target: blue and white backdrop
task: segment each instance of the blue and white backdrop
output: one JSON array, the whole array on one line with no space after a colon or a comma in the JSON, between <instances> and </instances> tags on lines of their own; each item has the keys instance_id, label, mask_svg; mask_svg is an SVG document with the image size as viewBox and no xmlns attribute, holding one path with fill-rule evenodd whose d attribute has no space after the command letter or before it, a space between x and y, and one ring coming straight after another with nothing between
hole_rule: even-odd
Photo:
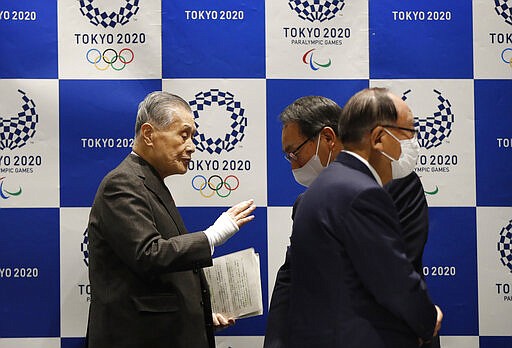
<instances>
[{"instance_id":1,"label":"blue and white backdrop","mask_svg":"<svg viewBox=\"0 0 512 348\"><path fill-rule=\"evenodd\" d=\"M289 166L281 154L279 112L296 98L311 94L327 96L343 105L354 92L369 86L385 86L405 99L415 113L422 148L416 171L421 176L429 202L431 222L423 269L434 300L444 309L445 317L441 334L444 347L485 348L512 347L512 184L512 0L384 0L251 0L168 0L2 0L0 4L0 265L0 348L82 348L90 291L87 274L88 261L86 223L93 197L101 178L130 152L137 104L150 90L166 90L180 95L190 102L197 122L196 151L187 174L166 180L190 231L205 229L221 211L241 200L253 197L258 205L256 220L215 252L217 256L253 245L260 255L265 308L279 267L283 260L291 228L290 213L295 197L303 190L292 178ZM261 347L267 313L261 316L237 321L237 325L218 334L218 347Z\"/></svg>"}]
</instances>

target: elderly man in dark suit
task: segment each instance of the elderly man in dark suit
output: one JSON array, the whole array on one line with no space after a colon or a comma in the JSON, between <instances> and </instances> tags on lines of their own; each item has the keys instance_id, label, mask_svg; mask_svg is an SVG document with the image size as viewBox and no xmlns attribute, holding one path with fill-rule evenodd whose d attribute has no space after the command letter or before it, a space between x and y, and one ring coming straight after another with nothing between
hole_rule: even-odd
<instances>
[{"instance_id":1,"label":"elderly man in dark suit","mask_svg":"<svg viewBox=\"0 0 512 348\"><path fill-rule=\"evenodd\" d=\"M418 347L430 341L440 327L443 312L431 302L424 282L408 260L396 209L391 198L381 186L393 178L413 169L403 165L402 155L414 136L412 113L404 102L384 89L374 88L359 92L347 102L340 117L339 134L345 149L328 168L322 171L303 196L295 214L291 242L290 343L290 347L340 347L353 348Z\"/></svg>"},{"instance_id":2,"label":"elderly man in dark suit","mask_svg":"<svg viewBox=\"0 0 512 348\"><path fill-rule=\"evenodd\" d=\"M132 347L199 348L215 347L213 327L230 325L234 321L211 312L208 286L201 268L212 265L212 255L214 247L223 243L254 217L251 213L256 209L252 200L242 202L229 209L218 218L213 225L203 232L188 233L170 192L162 180L169 175L184 174L195 148L192 139L195 132L194 120L190 107L181 97L165 92L152 92L139 105L135 129L135 139L132 153L104 178L98 189L90 214L88 227L89 243L91 298L88 327L88 346L92 348Z\"/></svg>"}]
</instances>

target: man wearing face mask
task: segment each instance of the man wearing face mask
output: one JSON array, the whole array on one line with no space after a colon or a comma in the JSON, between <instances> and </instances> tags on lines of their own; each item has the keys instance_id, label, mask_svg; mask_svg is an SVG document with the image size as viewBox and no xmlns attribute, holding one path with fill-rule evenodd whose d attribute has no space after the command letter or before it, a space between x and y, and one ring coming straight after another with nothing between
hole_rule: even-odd
<instances>
[{"instance_id":1,"label":"man wearing face mask","mask_svg":"<svg viewBox=\"0 0 512 348\"><path fill-rule=\"evenodd\" d=\"M337 136L337 122L342 109L333 101L327 98L319 96L306 96L298 99L286 107L279 116L282 126L282 147L286 158L290 163L294 178L300 184L307 187L313 182L320 173L338 154L343 148ZM282 348L289 347L288 340L288 315L291 278L290 260L291 258L289 246L286 252L285 261L278 271L271 299L267 321L267 326L263 348ZM302 193L295 201L292 212L292 220L296 208L301 199Z\"/></svg>"},{"instance_id":2,"label":"man wearing face mask","mask_svg":"<svg viewBox=\"0 0 512 348\"><path fill-rule=\"evenodd\" d=\"M279 117L283 125L282 134L282 146L286 158L290 163L295 180L302 185L308 187L320 173L339 153L343 148L338 136L337 122L342 110L335 102L327 98L319 96L306 96L298 99L284 109ZM394 162L396 180L392 180L386 187L397 207L398 213L403 230L403 237L406 244L407 256L417 272L421 274L422 268L422 256L428 233L428 209L422 185L417 174L413 172L409 174L410 168L414 168L419 151L419 145L416 138L405 140L402 147L403 151L399 162ZM264 348L281 348L288 347L288 314L291 277L290 264L290 248L286 252L285 261L278 271L270 305L264 344ZM435 343L428 347L434 348L439 347L439 340L437 335ZM300 195L293 206L292 219L297 204L300 200Z\"/></svg>"},{"instance_id":3,"label":"man wearing face mask","mask_svg":"<svg viewBox=\"0 0 512 348\"><path fill-rule=\"evenodd\" d=\"M440 327L442 312L430 301L424 282L408 260L397 213L390 197L382 188L382 184L412 171L414 165L405 171L404 160L415 146L412 114L405 103L384 89L373 88L362 91L349 100L340 119L339 130L345 149L328 168L324 170L305 193L295 211L293 231L291 239L291 279L288 320L290 347L417 347L431 340Z\"/></svg>"}]
</instances>

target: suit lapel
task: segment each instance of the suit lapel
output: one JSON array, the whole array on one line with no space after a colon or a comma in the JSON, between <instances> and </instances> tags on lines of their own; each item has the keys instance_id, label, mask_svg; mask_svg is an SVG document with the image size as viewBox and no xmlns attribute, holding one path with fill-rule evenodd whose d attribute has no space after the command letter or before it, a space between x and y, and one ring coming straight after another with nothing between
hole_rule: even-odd
<instances>
[{"instance_id":1,"label":"suit lapel","mask_svg":"<svg viewBox=\"0 0 512 348\"><path fill-rule=\"evenodd\" d=\"M144 180L144 185L156 196L163 206L164 206L176 225L180 234L184 234L188 233L183 221L175 204L172 195L163 181L158 175L155 169L150 166L145 160L140 157L132 155L135 158L134 163L141 169L139 174Z\"/></svg>"}]
</instances>

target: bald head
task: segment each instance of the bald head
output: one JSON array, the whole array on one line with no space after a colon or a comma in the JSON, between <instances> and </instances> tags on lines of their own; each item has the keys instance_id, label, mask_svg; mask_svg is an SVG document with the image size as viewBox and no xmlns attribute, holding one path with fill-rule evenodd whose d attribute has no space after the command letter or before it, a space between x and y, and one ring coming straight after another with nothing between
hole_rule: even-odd
<instances>
[{"instance_id":1,"label":"bald head","mask_svg":"<svg viewBox=\"0 0 512 348\"><path fill-rule=\"evenodd\" d=\"M384 124L395 124L398 116L394 98L398 98L390 93L388 89L375 87L362 90L351 97L344 107L338 123L338 130L341 141L346 146L352 144L356 144L362 141L364 136L377 126Z\"/></svg>"}]
</instances>

